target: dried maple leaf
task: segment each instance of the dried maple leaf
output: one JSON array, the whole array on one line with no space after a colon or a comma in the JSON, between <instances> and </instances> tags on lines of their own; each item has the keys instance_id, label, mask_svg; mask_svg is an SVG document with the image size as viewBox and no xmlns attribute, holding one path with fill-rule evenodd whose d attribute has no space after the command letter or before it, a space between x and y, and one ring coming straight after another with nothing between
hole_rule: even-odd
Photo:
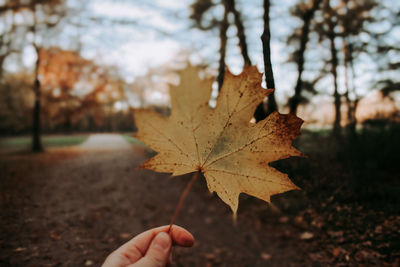
<instances>
[{"instance_id":1,"label":"dried maple leaf","mask_svg":"<svg viewBox=\"0 0 400 267\"><path fill-rule=\"evenodd\" d=\"M268 163L293 156L302 156L301 152L292 147L291 143L300 133L301 120L294 115L283 115L275 112L263 120L255 124L250 122L256 107L272 90L264 90L261 86L262 75L258 72L256 66L245 67L241 74L236 76L227 71L225 75L224 83L219 95L216 108L212 109L208 105L211 92L212 79L203 80L199 78L198 69L194 67L189 67L180 74L180 85L171 87L170 92L172 108L171 114L168 118L150 110L139 109L135 111L135 120L139 129L137 137L154 150L158 152L156 156L145 162L142 167L160 172L171 173L175 176L197 171L201 171L205 176L209 190L215 193L237 213L239 194L243 192L269 202L270 196L290 190L299 188L290 181L287 175L276 170Z\"/></svg>"}]
</instances>

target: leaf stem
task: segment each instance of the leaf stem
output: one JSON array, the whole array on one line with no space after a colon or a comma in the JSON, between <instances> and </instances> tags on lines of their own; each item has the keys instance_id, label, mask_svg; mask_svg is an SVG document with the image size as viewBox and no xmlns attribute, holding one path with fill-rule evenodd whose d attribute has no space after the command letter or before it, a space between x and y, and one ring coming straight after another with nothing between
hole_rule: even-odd
<instances>
[{"instance_id":1,"label":"leaf stem","mask_svg":"<svg viewBox=\"0 0 400 267\"><path fill-rule=\"evenodd\" d=\"M179 214L184 202L184 201L192 186L199 176L200 170L199 170L195 172L192 178L186 186L180 197L179 201L177 205L170 223L167 233L170 233L170 231Z\"/></svg>"}]
</instances>

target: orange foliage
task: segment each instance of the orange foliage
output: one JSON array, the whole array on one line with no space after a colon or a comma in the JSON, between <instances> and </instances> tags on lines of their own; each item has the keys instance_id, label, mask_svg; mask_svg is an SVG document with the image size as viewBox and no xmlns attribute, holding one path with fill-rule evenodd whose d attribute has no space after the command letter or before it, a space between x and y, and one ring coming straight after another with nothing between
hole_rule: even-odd
<instances>
[{"instance_id":1,"label":"orange foliage","mask_svg":"<svg viewBox=\"0 0 400 267\"><path fill-rule=\"evenodd\" d=\"M76 121L89 112L92 114L96 122L100 124L104 115L104 106L112 106L114 102L124 97L120 80L110 75L107 69L99 66L92 61L83 58L76 52L53 47L49 49L41 49L39 55L40 59L39 74L42 92L43 112L47 122L57 123L64 122L65 126L69 127L71 123Z\"/></svg>"}]
</instances>

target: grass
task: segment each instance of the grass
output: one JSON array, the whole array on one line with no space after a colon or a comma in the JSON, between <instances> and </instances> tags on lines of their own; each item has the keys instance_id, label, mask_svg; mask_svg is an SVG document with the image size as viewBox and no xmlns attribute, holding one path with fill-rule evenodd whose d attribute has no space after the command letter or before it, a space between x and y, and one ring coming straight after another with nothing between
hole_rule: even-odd
<instances>
[{"instance_id":1,"label":"grass","mask_svg":"<svg viewBox=\"0 0 400 267\"><path fill-rule=\"evenodd\" d=\"M135 147L136 152L137 152L142 155L146 158L149 158L155 156L157 153L150 148L145 145L144 143L139 140L135 138L130 134L123 134L122 136L124 137L126 141L127 141Z\"/></svg>"},{"instance_id":2,"label":"grass","mask_svg":"<svg viewBox=\"0 0 400 267\"><path fill-rule=\"evenodd\" d=\"M82 143L87 139L88 135L55 135L51 136L42 136L42 142L45 147L58 147L71 146L78 145ZM0 149L23 149L31 147L31 136L21 136L19 137L9 137L0 139Z\"/></svg>"},{"instance_id":3,"label":"grass","mask_svg":"<svg viewBox=\"0 0 400 267\"><path fill-rule=\"evenodd\" d=\"M123 136L125 140L129 142L131 144L139 146L147 146L144 143L137 139L133 137L131 136L133 135L128 134L124 134L121 136Z\"/></svg>"}]
</instances>

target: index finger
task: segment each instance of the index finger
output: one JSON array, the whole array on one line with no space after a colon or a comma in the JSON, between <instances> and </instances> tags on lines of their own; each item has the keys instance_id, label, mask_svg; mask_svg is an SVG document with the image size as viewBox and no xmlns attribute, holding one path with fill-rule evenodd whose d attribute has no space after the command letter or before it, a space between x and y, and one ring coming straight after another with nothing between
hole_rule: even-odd
<instances>
[{"instance_id":1,"label":"index finger","mask_svg":"<svg viewBox=\"0 0 400 267\"><path fill-rule=\"evenodd\" d=\"M163 226L151 229L140 234L133 238L118 249L117 251L124 254L129 254L132 261L136 261L145 255L148 248L151 242L156 235L161 232L167 232L170 226L168 225ZM170 236L172 239L174 245L186 247L191 247L194 243L194 239L193 235L183 228L179 226L173 225L170 231Z\"/></svg>"}]
</instances>

